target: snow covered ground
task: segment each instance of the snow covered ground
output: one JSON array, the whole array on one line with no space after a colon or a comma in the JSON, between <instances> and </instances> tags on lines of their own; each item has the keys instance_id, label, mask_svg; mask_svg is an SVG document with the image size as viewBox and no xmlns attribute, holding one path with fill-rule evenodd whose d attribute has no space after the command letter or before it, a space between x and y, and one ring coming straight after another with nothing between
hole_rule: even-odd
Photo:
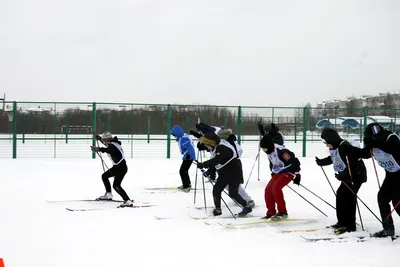
<instances>
[{"instance_id":1,"label":"snow covered ground","mask_svg":"<svg viewBox=\"0 0 400 267\"><path fill-rule=\"evenodd\" d=\"M299 235L310 235L310 233L280 233L274 225L230 229L217 225L205 225L203 220L194 220L188 215L203 213L187 206L193 206L194 192L166 192L151 193L144 187L180 186L179 173L180 159L128 159L129 171L122 184L131 198L138 202L149 202L159 206L149 208L131 209L115 209L116 203L95 203L73 202L49 203L45 200L94 199L105 192L100 177L102 169L100 160L84 159L75 160L67 159L1 159L2 174L0 180L0 258L4 258L5 267L50 267L187 266L322 266L326 267L341 266L396 266L399 260L400 240L393 242L387 239L375 239L364 242L349 241L340 243L323 241L312 243L304 241ZM278 224L281 229L299 229L322 228L336 222L335 211L330 207L300 187L290 184L290 186L309 200L329 216L323 215L288 188L284 189L289 216L293 218L310 218L318 221L308 224L294 222ZM334 205L334 195L321 170L311 158L300 158L302 165L302 184ZM268 161L266 155L261 154L260 181L257 180L257 164L250 178L248 192L256 202L256 207L252 213L255 217L247 219L237 219L244 221L257 220L265 214L264 188L269 179ZM368 159L366 163L369 173L368 182L362 186L359 195L375 213L379 213L376 198L378 187L372 162ZM364 206L360 205L363 222L367 231L372 232L382 229L380 223ZM249 178L255 155L245 152L243 161L245 180ZM102 210L79 212L67 212L66 208L111 208ZM333 169L326 167L326 172L336 190L339 184L333 177ZM235 213L241 210L225 196L225 200ZM203 205L203 191L198 191L196 205ZM195 183L196 169L193 165L190 171L193 187ZM211 191L207 190L206 197L208 206L212 205ZM400 218L394 214L395 226L400 232ZM230 222L234 219L213 219L212 222ZM380 168L378 173L382 183L384 173ZM158 221L154 216L169 217ZM223 216L230 213L223 207ZM207 182L206 188L212 188Z\"/></svg>"}]
</instances>

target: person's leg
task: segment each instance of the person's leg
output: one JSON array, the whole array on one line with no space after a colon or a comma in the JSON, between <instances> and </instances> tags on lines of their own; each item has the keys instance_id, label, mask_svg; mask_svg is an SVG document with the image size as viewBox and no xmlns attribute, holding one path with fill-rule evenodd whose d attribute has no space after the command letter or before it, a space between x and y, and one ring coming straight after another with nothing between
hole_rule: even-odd
<instances>
[{"instance_id":1,"label":"person's leg","mask_svg":"<svg viewBox=\"0 0 400 267\"><path fill-rule=\"evenodd\" d=\"M275 203L275 201L272 189L273 187L273 185L276 181L276 174L273 174L271 178L266 187L265 188L264 197L266 205L267 211L266 215L268 217L272 216L276 214Z\"/></svg>"},{"instance_id":2,"label":"person's leg","mask_svg":"<svg viewBox=\"0 0 400 267\"><path fill-rule=\"evenodd\" d=\"M190 160L183 160L181 165L180 170L179 172L181 177L183 188L187 188L191 186L191 183L188 171L189 171L190 166L192 165L192 161Z\"/></svg>"},{"instance_id":3,"label":"person's leg","mask_svg":"<svg viewBox=\"0 0 400 267\"><path fill-rule=\"evenodd\" d=\"M113 196L112 197L112 192L111 185L109 179L110 178L114 176L114 167L113 167L102 174L102 179L104 186L106 190L106 193L98 198L100 200L112 200Z\"/></svg>"},{"instance_id":4,"label":"person's leg","mask_svg":"<svg viewBox=\"0 0 400 267\"><path fill-rule=\"evenodd\" d=\"M394 230L394 226L392 216L387 217L390 213L391 212L390 203L392 200L391 187L393 186L392 183L393 178L391 177L387 177L382 184L377 196L378 200L378 204L382 220L383 228L386 230Z\"/></svg>"},{"instance_id":5,"label":"person's leg","mask_svg":"<svg viewBox=\"0 0 400 267\"><path fill-rule=\"evenodd\" d=\"M109 179L110 178L114 176L112 172L111 174L111 170L112 169L108 170L102 174L102 180L105 187L107 193L111 193L112 192L111 185Z\"/></svg>"},{"instance_id":6,"label":"person's leg","mask_svg":"<svg viewBox=\"0 0 400 267\"><path fill-rule=\"evenodd\" d=\"M247 206L247 204L248 204L246 200L242 198L238 192L239 188L239 184L237 183L233 183L228 185L229 187L229 196L233 199L243 207Z\"/></svg>"},{"instance_id":7,"label":"person's leg","mask_svg":"<svg viewBox=\"0 0 400 267\"><path fill-rule=\"evenodd\" d=\"M238 187L238 193L242 198L248 202L252 201L252 199L248 194L241 184L239 184Z\"/></svg>"},{"instance_id":8,"label":"person's leg","mask_svg":"<svg viewBox=\"0 0 400 267\"><path fill-rule=\"evenodd\" d=\"M222 192L227 185L222 179L218 179L216 183L214 184L213 191L213 196L214 204L216 209L221 209L221 196Z\"/></svg>"},{"instance_id":9,"label":"person's leg","mask_svg":"<svg viewBox=\"0 0 400 267\"><path fill-rule=\"evenodd\" d=\"M124 201L127 201L131 199L129 197L121 185L123 179L127 172L127 167L125 163L124 165L120 166L117 168L116 169L116 173L114 178L113 187L116 192L121 196Z\"/></svg>"},{"instance_id":10,"label":"person's leg","mask_svg":"<svg viewBox=\"0 0 400 267\"><path fill-rule=\"evenodd\" d=\"M225 180L223 179L218 179L214 185L213 190L213 197L215 208L213 212L213 213L215 216L220 215L222 214L221 205L221 196L222 192L227 185L227 183L223 181Z\"/></svg>"},{"instance_id":11,"label":"person's leg","mask_svg":"<svg viewBox=\"0 0 400 267\"><path fill-rule=\"evenodd\" d=\"M357 202L357 198L354 193L357 191L355 186L353 184L349 183L342 182L341 186L339 191L338 189L338 198L340 198L339 203L339 217L338 219L341 223L342 228L338 228L337 232L341 233L349 231L356 231L356 222Z\"/></svg>"},{"instance_id":12,"label":"person's leg","mask_svg":"<svg viewBox=\"0 0 400 267\"><path fill-rule=\"evenodd\" d=\"M346 201L347 197L346 195L351 192L349 190L342 182L336 192L336 214L338 222L341 228L342 227L346 225L346 207L348 203Z\"/></svg>"},{"instance_id":13,"label":"person's leg","mask_svg":"<svg viewBox=\"0 0 400 267\"><path fill-rule=\"evenodd\" d=\"M283 213L287 213L286 204L284 198L283 192L282 191L283 187L287 185L290 181L292 181L295 176L293 174L287 173L280 173L273 176L276 176L276 182L272 185L272 190L277 207L278 212Z\"/></svg>"}]
</instances>

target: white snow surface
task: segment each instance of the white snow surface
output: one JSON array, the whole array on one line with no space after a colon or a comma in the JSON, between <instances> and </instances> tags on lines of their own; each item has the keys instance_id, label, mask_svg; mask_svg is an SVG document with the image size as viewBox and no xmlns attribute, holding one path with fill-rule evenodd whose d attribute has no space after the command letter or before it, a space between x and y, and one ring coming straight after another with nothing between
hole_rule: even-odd
<instances>
[{"instance_id":1,"label":"white snow surface","mask_svg":"<svg viewBox=\"0 0 400 267\"><path fill-rule=\"evenodd\" d=\"M127 159L129 170L122 184L129 195L136 203L149 202L157 207L116 209L117 203L96 203L74 202L49 203L45 200L93 199L105 193L101 178L102 169L100 159L82 159L78 160L64 159L5 159L1 161L2 174L0 180L0 258L4 259L6 267L75 267L180 266L322 266L326 267L341 266L396 266L400 258L400 242L387 239L371 239L366 242L351 240L347 242L306 242L299 236L311 233L280 233L273 224L232 229L220 226L217 222L231 222L235 219L210 219L213 225L206 225L203 220L193 220L189 215L205 213L193 208L194 192L166 192L150 193L145 187L180 186L179 168L182 160L176 159ZM288 184L329 216L323 215L288 188L283 188L288 211L290 217L316 219L315 223L286 222L278 226L283 229L303 229L322 228L337 221L334 210L299 186ZM252 213L255 217L237 220L245 221L256 220L265 215L264 189L270 177L267 157L262 152L259 179L257 163L249 177L256 155L247 155L242 159L245 179L250 178L247 190L257 204ZM335 197L322 171L311 158L300 158L302 166L302 184L334 205ZM376 198L378 186L372 160L365 160L368 171L368 182L361 187L359 197L379 216ZM361 213L365 229L370 232L381 230L380 222L360 203ZM335 190L339 185L330 166L324 168ZM79 212L68 212L65 208L110 208L102 210ZM234 213L241 211L227 196L222 195ZM196 206L204 206L203 191L197 191ZM195 185L196 167L192 165L190 172L193 188ZM212 206L211 190L205 190L207 206ZM394 213L395 227L400 230L399 216ZM201 187L202 178L199 171L197 186ZM379 177L382 183L384 172L378 168ZM223 215L227 216L230 212L223 206ZM154 216L167 217L163 220L157 220ZM121 199L114 191L114 199ZM211 185L207 183L206 188L210 189Z\"/></svg>"}]
</instances>

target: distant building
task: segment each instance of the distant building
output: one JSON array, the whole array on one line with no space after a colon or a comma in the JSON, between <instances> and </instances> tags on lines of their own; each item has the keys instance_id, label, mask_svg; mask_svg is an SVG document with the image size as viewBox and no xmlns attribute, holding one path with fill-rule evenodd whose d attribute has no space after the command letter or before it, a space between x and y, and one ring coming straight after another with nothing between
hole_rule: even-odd
<instances>
[{"instance_id":1,"label":"distant building","mask_svg":"<svg viewBox=\"0 0 400 267\"><path fill-rule=\"evenodd\" d=\"M354 97L349 97L346 99L336 99L329 101L325 101L317 104L317 108L315 112L318 117L322 117L327 116L331 117L346 116L362 116L362 108L367 107L372 114L369 113L369 115L379 115L392 116L400 117L400 114L393 114L395 113L394 109L400 109L400 92L395 93L378 93L380 94L375 96L371 95L363 95L358 98Z\"/></svg>"}]
</instances>

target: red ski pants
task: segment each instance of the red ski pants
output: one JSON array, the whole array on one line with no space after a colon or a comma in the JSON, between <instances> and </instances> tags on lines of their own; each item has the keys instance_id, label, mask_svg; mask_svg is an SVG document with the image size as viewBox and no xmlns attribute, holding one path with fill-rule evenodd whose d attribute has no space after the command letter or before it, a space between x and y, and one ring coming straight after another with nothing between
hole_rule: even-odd
<instances>
[{"instance_id":1,"label":"red ski pants","mask_svg":"<svg viewBox=\"0 0 400 267\"><path fill-rule=\"evenodd\" d=\"M272 176L265 189L265 194L264 196L266 204L267 210L267 215L271 216L276 214L276 210L275 206L277 206L277 210L280 212L287 212L283 193L282 188L288 184L296 175L289 173L283 173L275 174Z\"/></svg>"}]
</instances>

